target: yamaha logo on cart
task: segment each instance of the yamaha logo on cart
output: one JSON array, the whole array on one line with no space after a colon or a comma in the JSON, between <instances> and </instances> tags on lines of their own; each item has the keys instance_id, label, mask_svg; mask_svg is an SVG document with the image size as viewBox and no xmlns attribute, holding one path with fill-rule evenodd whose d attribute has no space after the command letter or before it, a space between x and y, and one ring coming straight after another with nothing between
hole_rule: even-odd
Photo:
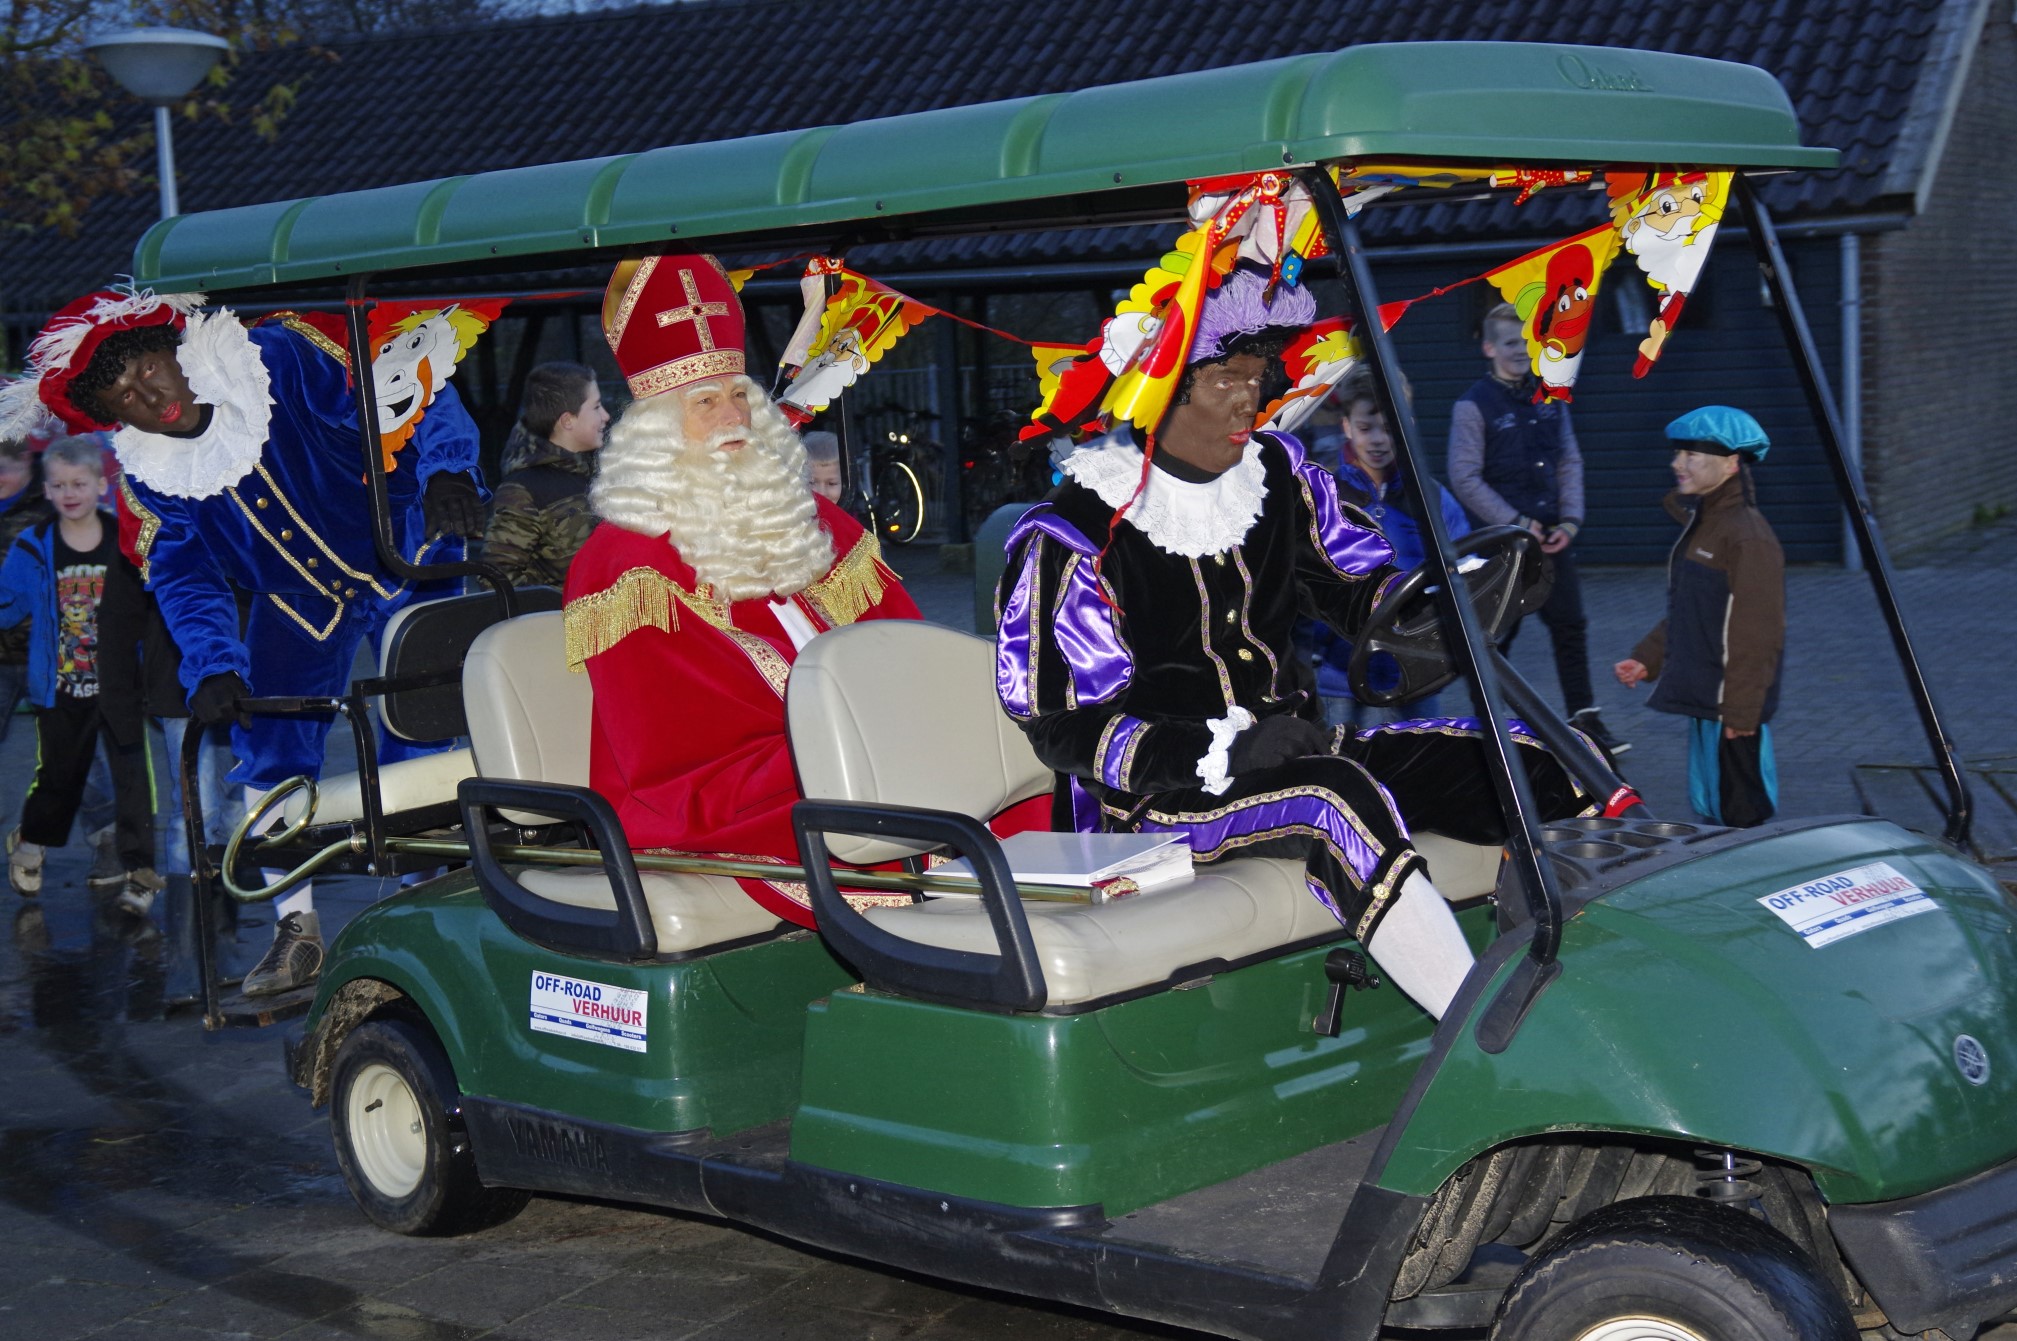
<instances>
[{"instance_id":1,"label":"yamaha logo on cart","mask_svg":"<svg viewBox=\"0 0 2017 1341\"><path fill-rule=\"evenodd\" d=\"M1990 1064L1986 1050L1978 1040L1970 1035L1963 1034L1956 1037L1953 1044L1953 1056L1958 1069L1969 1083L1979 1086L1985 1084L1989 1076Z\"/></svg>"}]
</instances>

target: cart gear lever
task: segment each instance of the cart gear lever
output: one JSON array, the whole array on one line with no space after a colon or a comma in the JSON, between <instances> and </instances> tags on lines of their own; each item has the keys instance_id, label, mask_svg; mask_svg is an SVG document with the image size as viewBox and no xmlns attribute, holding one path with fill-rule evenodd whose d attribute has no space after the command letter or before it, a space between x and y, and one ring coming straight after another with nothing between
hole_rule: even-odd
<instances>
[{"instance_id":1,"label":"cart gear lever","mask_svg":"<svg viewBox=\"0 0 2017 1341\"><path fill-rule=\"evenodd\" d=\"M1323 966L1324 975L1332 985L1324 1010L1313 1021L1313 1030L1322 1037L1337 1037L1341 1031L1344 1003L1348 991L1379 987L1382 981L1372 972L1365 955L1354 949L1341 947L1327 954Z\"/></svg>"}]
</instances>

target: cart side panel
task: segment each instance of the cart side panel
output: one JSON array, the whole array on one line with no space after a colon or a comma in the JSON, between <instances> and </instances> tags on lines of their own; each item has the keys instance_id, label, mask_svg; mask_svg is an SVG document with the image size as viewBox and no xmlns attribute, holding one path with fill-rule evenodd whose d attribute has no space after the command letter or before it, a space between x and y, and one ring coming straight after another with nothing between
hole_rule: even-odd
<instances>
[{"instance_id":1,"label":"cart side panel","mask_svg":"<svg viewBox=\"0 0 2017 1341\"><path fill-rule=\"evenodd\" d=\"M1881 821L1841 823L1772 836L1659 871L1590 903L1565 929L1562 977L1547 989L1503 1053L1485 1053L1467 1027L1420 1094L1377 1180L1395 1190L1427 1195L1469 1159L1503 1142L1552 1131L1606 1131L1748 1152L1806 1166L1830 1202L1868 1202L1909 1196L1956 1181L2017 1155L2017 909L1988 876L1941 847ZM1927 893L1934 907L1815 947L1760 901L1769 895L1882 861ZM1964 1036L1977 1041L1989 1060L1980 1084L1963 1072Z\"/></svg>"},{"instance_id":2,"label":"cart side panel","mask_svg":"<svg viewBox=\"0 0 2017 1341\"><path fill-rule=\"evenodd\" d=\"M368 909L349 925L334 947L321 1001L355 978L376 978L393 984L422 1011L449 1054L461 1091L605 1123L659 1132L711 1131L718 1136L786 1118L797 1099L806 1004L855 980L809 932L676 963L614 964L539 949L511 932L487 909L476 891L466 885L445 892L400 897Z\"/></svg>"},{"instance_id":3,"label":"cart side panel","mask_svg":"<svg viewBox=\"0 0 2017 1341\"><path fill-rule=\"evenodd\" d=\"M801 1163L986 1202L1026 1207L1102 1206L1117 1215L1373 1128L1386 1122L1428 1049L1431 1021L1390 985L1350 995L1339 1037L1321 1037L1312 1026L1328 999L1323 947L1220 974L1192 985L1070 1016L989 1013L860 991L839 992L813 1007L807 1033L804 1097L792 1124L791 1155Z\"/></svg>"}]
</instances>

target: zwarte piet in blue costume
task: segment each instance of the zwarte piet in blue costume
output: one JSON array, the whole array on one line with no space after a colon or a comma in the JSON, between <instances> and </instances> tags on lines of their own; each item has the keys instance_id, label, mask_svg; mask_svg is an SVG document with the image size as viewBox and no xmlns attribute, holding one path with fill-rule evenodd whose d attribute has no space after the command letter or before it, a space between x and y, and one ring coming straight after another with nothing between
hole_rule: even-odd
<instances>
[{"instance_id":1,"label":"zwarte piet in blue costume","mask_svg":"<svg viewBox=\"0 0 2017 1341\"><path fill-rule=\"evenodd\" d=\"M1291 649L1298 615L1318 617L1349 639L1400 575L1390 546L1364 514L1340 502L1331 474L1310 463L1294 435L1253 429L1266 367L1292 333L1316 319L1308 292L1241 265L1203 303L1183 385L1143 446L1125 427L1088 442L1063 462L1064 482L1013 529L999 597L998 694L1045 762L1060 773L1056 825L1084 830L1189 832L1199 861L1262 855L1303 859L1309 888L1374 955L1395 983L1432 1014L1442 1014L1472 961L1468 948L1410 839L1411 826L1482 844L1506 837L1475 720L1436 718L1357 732L1322 727L1319 704ZM1516 725L1515 734L1544 814L1553 819L1595 810L1558 762Z\"/></svg>"},{"instance_id":2,"label":"zwarte piet in blue costume","mask_svg":"<svg viewBox=\"0 0 2017 1341\"><path fill-rule=\"evenodd\" d=\"M110 431L122 467L121 500L139 524L133 554L182 655L180 675L194 716L208 724L234 719L235 780L262 791L292 776L320 774L328 720L245 715L237 705L248 696L324 696L344 693L358 646L415 594L376 555L347 353L323 331L300 319L273 320L248 330L230 311L201 312L202 295L111 289L88 295L57 314L31 347L31 373L0 408L0 419L13 423L30 411L29 396L76 431ZM442 386L389 475L392 534L401 556L422 563L460 557L460 539L482 526L481 490L474 477L478 433L450 386ZM281 903L283 941L292 915L314 916L304 891ZM247 980L247 992L270 983L264 962ZM251 602L241 627L240 595ZM282 986L304 975L281 973Z\"/></svg>"}]
</instances>

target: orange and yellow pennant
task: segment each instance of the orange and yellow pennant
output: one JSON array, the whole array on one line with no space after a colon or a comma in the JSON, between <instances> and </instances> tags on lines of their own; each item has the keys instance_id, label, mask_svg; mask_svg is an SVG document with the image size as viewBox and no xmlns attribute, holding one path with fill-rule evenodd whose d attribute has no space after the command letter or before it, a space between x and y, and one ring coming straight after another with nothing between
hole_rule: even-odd
<instances>
[{"instance_id":1,"label":"orange and yellow pennant","mask_svg":"<svg viewBox=\"0 0 2017 1341\"><path fill-rule=\"evenodd\" d=\"M1485 277L1512 304L1522 320L1533 368L1540 384L1533 399L1570 401L1592 318L1595 295L1604 271L1621 245L1616 228L1606 224L1528 254L1485 273Z\"/></svg>"}]
</instances>

